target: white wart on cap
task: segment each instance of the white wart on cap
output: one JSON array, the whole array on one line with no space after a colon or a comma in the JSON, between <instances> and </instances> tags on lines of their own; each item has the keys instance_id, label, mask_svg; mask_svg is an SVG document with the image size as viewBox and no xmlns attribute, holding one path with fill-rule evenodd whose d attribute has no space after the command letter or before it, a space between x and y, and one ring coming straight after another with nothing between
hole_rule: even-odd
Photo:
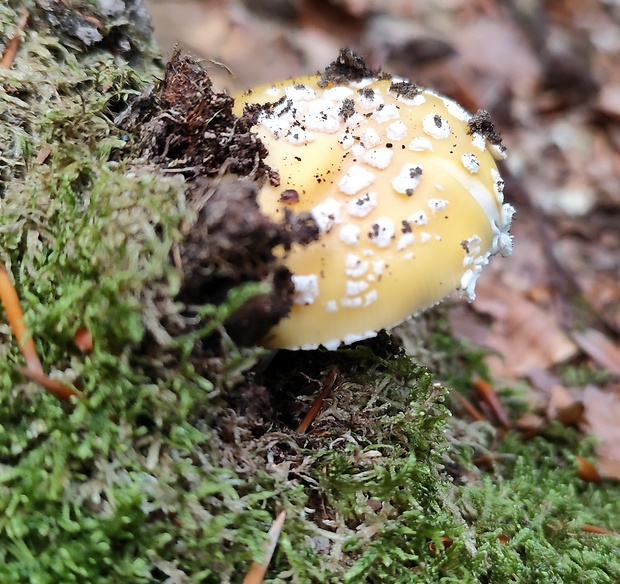
<instances>
[{"instance_id":1,"label":"white wart on cap","mask_svg":"<svg viewBox=\"0 0 620 584\"><path fill-rule=\"evenodd\" d=\"M294 247L281 258L292 273L296 292L292 312L263 339L266 347L311 349L321 345L329 349L374 336L379 330L395 326L409 316L435 304L455 289L472 301L477 278L492 253L510 254L513 240L508 233L514 209L503 201L503 183L493 157L504 158L503 148L478 131L474 118L452 100L404 81L373 79L320 86L318 75L255 89L237 99L238 114L247 104L259 104L255 128L270 153L265 161L280 173L279 186L265 185L260 194L261 209L276 220L283 218L286 209L310 212L320 228L320 238L308 245Z\"/></svg>"}]
</instances>

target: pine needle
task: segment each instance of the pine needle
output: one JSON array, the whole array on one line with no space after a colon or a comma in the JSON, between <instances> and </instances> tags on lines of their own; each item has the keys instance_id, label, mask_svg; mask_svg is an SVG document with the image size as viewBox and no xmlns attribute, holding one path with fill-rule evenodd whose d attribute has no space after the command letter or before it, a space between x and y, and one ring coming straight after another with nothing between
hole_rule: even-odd
<instances>
[{"instance_id":1,"label":"pine needle","mask_svg":"<svg viewBox=\"0 0 620 584\"><path fill-rule=\"evenodd\" d=\"M254 562L251 566L243 581L243 584L260 584L262 583L270 561L274 553L285 518L285 513L283 510L278 516L274 522L268 533L269 539L266 546L266 556L262 563Z\"/></svg>"}]
</instances>

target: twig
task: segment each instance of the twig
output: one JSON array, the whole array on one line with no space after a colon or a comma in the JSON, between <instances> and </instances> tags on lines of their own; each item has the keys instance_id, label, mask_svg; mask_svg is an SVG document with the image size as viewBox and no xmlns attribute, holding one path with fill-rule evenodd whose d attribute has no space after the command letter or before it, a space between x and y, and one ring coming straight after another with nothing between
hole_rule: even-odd
<instances>
[{"instance_id":1,"label":"twig","mask_svg":"<svg viewBox=\"0 0 620 584\"><path fill-rule=\"evenodd\" d=\"M29 16L29 11L25 8L23 8L20 20L18 21L17 30L14 35L8 43L5 49L5 51L0 62L0 68L8 69L12 66L21 38L21 32L25 29Z\"/></svg>"},{"instance_id":2,"label":"twig","mask_svg":"<svg viewBox=\"0 0 620 584\"><path fill-rule=\"evenodd\" d=\"M338 375L338 369L334 368L325 382L324 388L314 402L304 418L297 428L296 432L301 434L306 432L316 417L322 406L324 401L331 391Z\"/></svg>"},{"instance_id":3,"label":"twig","mask_svg":"<svg viewBox=\"0 0 620 584\"><path fill-rule=\"evenodd\" d=\"M618 537L619 534L609 529L590 524L584 524L581 528L583 532L594 534L603 535L610 535Z\"/></svg>"},{"instance_id":4,"label":"twig","mask_svg":"<svg viewBox=\"0 0 620 584\"><path fill-rule=\"evenodd\" d=\"M79 395L76 390L58 380L51 378L43 373L26 368L18 368L16 369L24 376L40 385L50 393L63 400L69 401L72 396L79 397Z\"/></svg>"},{"instance_id":5,"label":"twig","mask_svg":"<svg viewBox=\"0 0 620 584\"><path fill-rule=\"evenodd\" d=\"M16 291L10 276L3 263L0 261L0 300L6 312L8 320L19 347L23 355L29 370L37 374L43 375L43 370L34 342L27 329L24 319L23 311Z\"/></svg>"},{"instance_id":6,"label":"twig","mask_svg":"<svg viewBox=\"0 0 620 584\"><path fill-rule=\"evenodd\" d=\"M487 419L469 400L458 391L453 389L450 393L450 397L455 400L459 402L460 404L466 411L471 417L477 421L487 421Z\"/></svg>"},{"instance_id":7,"label":"twig","mask_svg":"<svg viewBox=\"0 0 620 584\"><path fill-rule=\"evenodd\" d=\"M260 584L262 583L270 561L276 548L277 543L286 515L283 510L278 516L274 522L268 533L269 539L266 548L266 554L262 563L254 562L251 566L244 579L242 584Z\"/></svg>"},{"instance_id":8,"label":"twig","mask_svg":"<svg viewBox=\"0 0 620 584\"><path fill-rule=\"evenodd\" d=\"M20 301L10 276L4 264L0 261L0 300L5 310L9 324L28 367L16 369L24 376L38 383L45 389L60 399L68 400L72 397L78 395L76 391L67 385L45 375L33 340L26 326Z\"/></svg>"},{"instance_id":9,"label":"twig","mask_svg":"<svg viewBox=\"0 0 620 584\"><path fill-rule=\"evenodd\" d=\"M474 387L479 396L491 409L493 413L502 426L508 430L511 426L510 421L498 397L494 387L489 383L479 378L474 384Z\"/></svg>"}]
</instances>

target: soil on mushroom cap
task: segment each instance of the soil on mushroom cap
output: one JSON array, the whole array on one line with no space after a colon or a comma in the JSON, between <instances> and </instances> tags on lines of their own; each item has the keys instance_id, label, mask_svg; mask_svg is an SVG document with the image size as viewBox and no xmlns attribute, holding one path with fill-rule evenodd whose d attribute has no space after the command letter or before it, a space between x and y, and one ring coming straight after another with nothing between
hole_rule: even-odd
<instances>
[{"instance_id":1,"label":"soil on mushroom cap","mask_svg":"<svg viewBox=\"0 0 620 584\"><path fill-rule=\"evenodd\" d=\"M267 284L269 292L254 297L229 318L226 324L227 333L240 345L253 345L259 342L269 329L289 312L294 290L289 271L278 262L274 248L288 249L294 243L306 243L318 236L318 230L310 214L286 213L282 221L276 223L260 212L257 200L258 189L267 181L277 186L279 175L264 162L267 152L257 135L251 131L252 121L248 116L237 117L232 110L234 100L226 94L213 92L209 76L201 65L177 52L167 66L165 77L158 88L149 90L137 98L117 120L123 128L138 135L136 154L160 167L164 173L181 173L188 181L189 201L197 219L185 227L184 239L179 243L175 263L181 275L181 287L177 297L188 307L223 303L233 288L252 282ZM173 336L188 332L176 322L166 324Z\"/></svg>"},{"instance_id":2,"label":"soil on mushroom cap","mask_svg":"<svg viewBox=\"0 0 620 584\"><path fill-rule=\"evenodd\" d=\"M247 282L262 282L270 285L270 292L252 298L230 317L226 324L227 333L241 345L257 344L270 328L290 312L294 289L289 271L278 262L273 251L275 247L289 248L294 243L306 243L318 236L318 228L309 213L295 214L288 212L282 222L276 223L260 212L257 200L258 191L254 182L240 179L231 179L216 182L207 180L198 181L194 188L193 197L194 206L199 208L197 220L190 228L180 247L180 256L183 273L183 283L178 298L188 304L222 304L230 290Z\"/></svg>"},{"instance_id":3,"label":"soil on mushroom cap","mask_svg":"<svg viewBox=\"0 0 620 584\"><path fill-rule=\"evenodd\" d=\"M349 49L341 49L338 57L322 72L320 80L318 83L319 87L325 87L332 83L337 85L347 83L353 81L359 81L365 78L388 79L392 77L389 74L374 70L367 66L364 59Z\"/></svg>"},{"instance_id":4,"label":"soil on mushroom cap","mask_svg":"<svg viewBox=\"0 0 620 584\"><path fill-rule=\"evenodd\" d=\"M166 66L166 73L160 85L155 90L151 89L134 101L119 120L121 127L138 134L137 150L139 155L167 170L181 173L188 179L220 176L226 172L262 182L267 178L273 184L278 184L278 174L264 163L267 152L257 135L251 131L252 121L245 116L237 117L232 110L234 99L227 94L214 92L211 81L205 69L197 62L177 51Z\"/></svg>"},{"instance_id":5,"label":"soil on mushroom cap","mask_svg":"<svg viewBox=\"0 0 620 584\"><path fill-rule=\"evenodd\" d=\"M479 133L487 139L491 144L501 146L502 144L502 139L500 134L496 130L490 114L487 110L478 110L468 122L469 130L469 134Z\"/></svg>"}]
</instances>

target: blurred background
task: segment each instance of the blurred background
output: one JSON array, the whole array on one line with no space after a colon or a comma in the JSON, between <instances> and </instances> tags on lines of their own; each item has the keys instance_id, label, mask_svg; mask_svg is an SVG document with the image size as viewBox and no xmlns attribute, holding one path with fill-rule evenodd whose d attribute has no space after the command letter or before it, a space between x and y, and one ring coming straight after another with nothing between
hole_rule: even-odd
<instances>
[{"instance_id":1,"label":"blurred background","mask_svg":"<svg viewBox=\"0 0 620 584\"><path fill-rule=\"evenodd\" d=\"M167 56L176 44L204 61L217 90L234 94L254 85L318 71L334 59L344 45L365 56L368 64L445 93L472 111L489 109L510 153L502 167L506 198L517 208L514 255L506 261L493 261L479 282L477 299L472 305L458 304L450 313L455 334L493 350L488 362L496 377L528 380L535 400L549 400L558 387L575 397L584 387L578 381L570 388L558 368L574 367L613 373L604 384L606 392L620 393L620 212L620 0L611 0L191 0L181 2L150 0L156 36Z\"/></svg>"}]
</instances>

